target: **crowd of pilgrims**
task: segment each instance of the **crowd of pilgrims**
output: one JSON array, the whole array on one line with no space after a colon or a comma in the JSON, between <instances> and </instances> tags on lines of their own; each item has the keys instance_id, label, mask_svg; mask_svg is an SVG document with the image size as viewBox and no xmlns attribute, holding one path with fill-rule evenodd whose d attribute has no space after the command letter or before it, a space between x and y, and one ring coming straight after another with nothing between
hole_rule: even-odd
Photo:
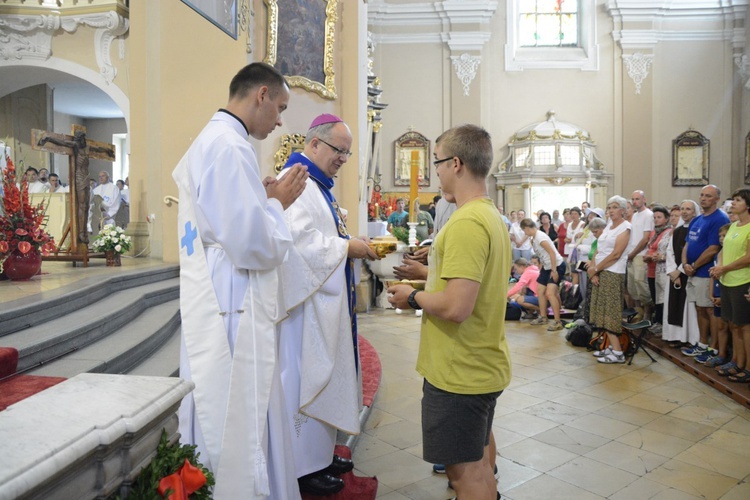
<instances>
[{"instance_id":1,"label":"crowd of pilgrims","mask_svg":"<svg viewBox=\"0 0 750 500\"><path fill-rule=\"evenodd\" d=\"M614 195L604 208L590 207L588 203L562 210L540 210L529 218L522 209L502 215L509 229L513 252L513 277L507 299L511 305L524 309L523 319L532 319L531 324L546 326L549 331L563 330L560 318L560 281L566 279L575 284L583 299L579 313L594 330L608 333L609 347L593 353L601 363L624 363L625 359L617 335L621 331L622 311L628 309L636 311L631 321L650 320L650 333L660 337L671 347L707 366L734 382L750 382L750 247L750 188L738 189L722 203L720 189L710 184L702 188L699 201L685 200L674 204L647 202L644 191L635 191L629 200ZM554 318L550 320L538 311L550 311Z\"/></svg>"}]
</instances>

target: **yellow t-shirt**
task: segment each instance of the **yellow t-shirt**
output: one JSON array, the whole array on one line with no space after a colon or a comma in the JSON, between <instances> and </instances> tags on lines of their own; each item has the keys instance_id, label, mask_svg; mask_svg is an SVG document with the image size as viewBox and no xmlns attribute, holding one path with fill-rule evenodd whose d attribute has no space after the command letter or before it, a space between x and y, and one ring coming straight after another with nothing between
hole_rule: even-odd
<instances>
[{"instance_id":1,"label":"yellow t-shirt","mask_svg":"<svg viewBox=\"0 0 750 500\"><path fill-rule=\"evenodd\" d=\"M505 336L504 323L507 289L512 257L508 231L498 211L490 200L480 199L468 202L452 214L448 222L438 234L429 252L429 270L426 292L438 292L445 289L448 279L461 278L479 282L480 287L474 309L470 317L460 324L439 319L426 313L423 315L417 371L436 387L457 394L484 394L503 390L509 385L511 377L511 360Z\"/></svg>"},{"instance_id":2,"label":"yellow t-shirt","mask_svg":"<svg viewBox=\"0 0 750 500\"><path fill-rule=\"evenodd\" d=\"M727 265L746 255L749 241L750 241L750 223L740 227L736 221L730 226L724 239L722 251L722 264ZM725 274L720 278L720 282L727 287L733 287L743 285L750 282L750 267L746 267L738 270L731 271Z\"/></svg>"}]
</instances>

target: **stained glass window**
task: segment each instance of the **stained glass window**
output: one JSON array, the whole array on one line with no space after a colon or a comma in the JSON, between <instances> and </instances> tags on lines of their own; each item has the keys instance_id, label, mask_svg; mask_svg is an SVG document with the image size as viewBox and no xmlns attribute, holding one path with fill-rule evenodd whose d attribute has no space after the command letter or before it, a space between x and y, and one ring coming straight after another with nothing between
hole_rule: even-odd
<instances>
[{"instance_id":1,"label":"stained glass window","mask_svg":"<svg viewBox=\"0 0 750 500\"><path fill-rule=\"evenodd\" d=\"M578 34L579 26L579 0L519 0L519 39L521 47L577 47L579 40Z\"/></svg>"}]
</instances>

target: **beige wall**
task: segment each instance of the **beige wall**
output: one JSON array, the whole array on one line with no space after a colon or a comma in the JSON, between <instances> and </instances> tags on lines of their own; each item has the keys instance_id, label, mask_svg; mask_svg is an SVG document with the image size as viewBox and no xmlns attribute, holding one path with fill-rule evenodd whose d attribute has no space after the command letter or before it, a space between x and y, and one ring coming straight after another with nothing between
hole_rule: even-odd
<instances>
[{"instance_id":1,"label":"beige wall","mask_svg":"<svg viewBox=\"0 0 750 500\"><path fill-rule=\"evenodd\" d=\"M628 197L634 189L644 189L649 199L672 203L688 197L697 198L701 187L672 187L672 140L691 126L711 139L710 180L727 192L741 185L743 174L736 164L740 155L744 163L744 138L750 129L748 90L743 90L733 59L731 40L661 40L646 48L623 50L613 37L613 29L649 29L680 32L717 30L716 20L694 20L689 23L665 20L659 25L628 23L616 26L604 0L597 0L597 42L599 46L599 71L581 71L577 69L555 69L508 72L504 67L506 28L505 2L501 2L486 27L451 26L447 23L431 27L433 33L460 31L464 29L490 32L490 39L482 46L479 73L470 86L470 97L463 96L449 57L466 51L450 51L447 43L438 40L416 43L387 43L388 35L430 31L426 27L392 26L370 26L374 33L384 35L375 52L375 73L382 77L383 99L390 107L383 112L383 132L382 161L384 191L407 191L392 185L393 141L411 125L432 140L445 128L470 120L487 128L493 137L496 165L507 155L507 142L519 128L544 120L547 110L555 110L557 120L575 124L587 130L597 145L597 154L608 172L616 175L608 194L622 194ZM636 51L655 54L653 63L638 95L621 57L623 52L630 54ZM523 194L507 191L505 207L507 212L523 201ZM386 0L390 4L405 4L404 0ZM605 193L596 193L598 199L607 197ZM578 205L581 200L571 200L570 205Z\"/></svg>"}]
</instances>

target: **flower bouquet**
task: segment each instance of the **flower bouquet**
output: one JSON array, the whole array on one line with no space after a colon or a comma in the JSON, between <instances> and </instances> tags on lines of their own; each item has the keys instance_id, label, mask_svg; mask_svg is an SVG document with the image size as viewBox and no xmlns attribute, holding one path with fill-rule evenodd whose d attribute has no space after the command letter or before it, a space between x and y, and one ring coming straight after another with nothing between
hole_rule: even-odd
<instances>
[{"instance_id":1,"label":"flower bouquet","mask_svg":"<svg viewBox=\"0 0 750 500\"><path fill-rule=\"evenodd\" d=\"M41 257L55 251L55 245L53 237L45 231L46 217L46 206L43 202L36 206L32 206L29 200L28 186L25 178L21 183L20 189L16 184L15 179L16 171L12 160L6 155L6 168L2 175L3 179L2 199L3 211L0 217L0 273L4 270L7 276L12 279L28 279L37 273L41 266ZM18 265L25 270L19 276L16 272Z\"/></svg>"},{"instance_id":2,"label":"flower bouquet","mask_svg":"<svg viewBox=\"0 0 750 500\"><path fill-rule=\"evenodd\" d=\"M123 229L114 225L109 224L104 226L93 241L92 246L95 251L104 252L107 257L107 266L120 266L120 255L130 250L132 243L131 237L125 235Z\"/></svg>"}]
</instances>

